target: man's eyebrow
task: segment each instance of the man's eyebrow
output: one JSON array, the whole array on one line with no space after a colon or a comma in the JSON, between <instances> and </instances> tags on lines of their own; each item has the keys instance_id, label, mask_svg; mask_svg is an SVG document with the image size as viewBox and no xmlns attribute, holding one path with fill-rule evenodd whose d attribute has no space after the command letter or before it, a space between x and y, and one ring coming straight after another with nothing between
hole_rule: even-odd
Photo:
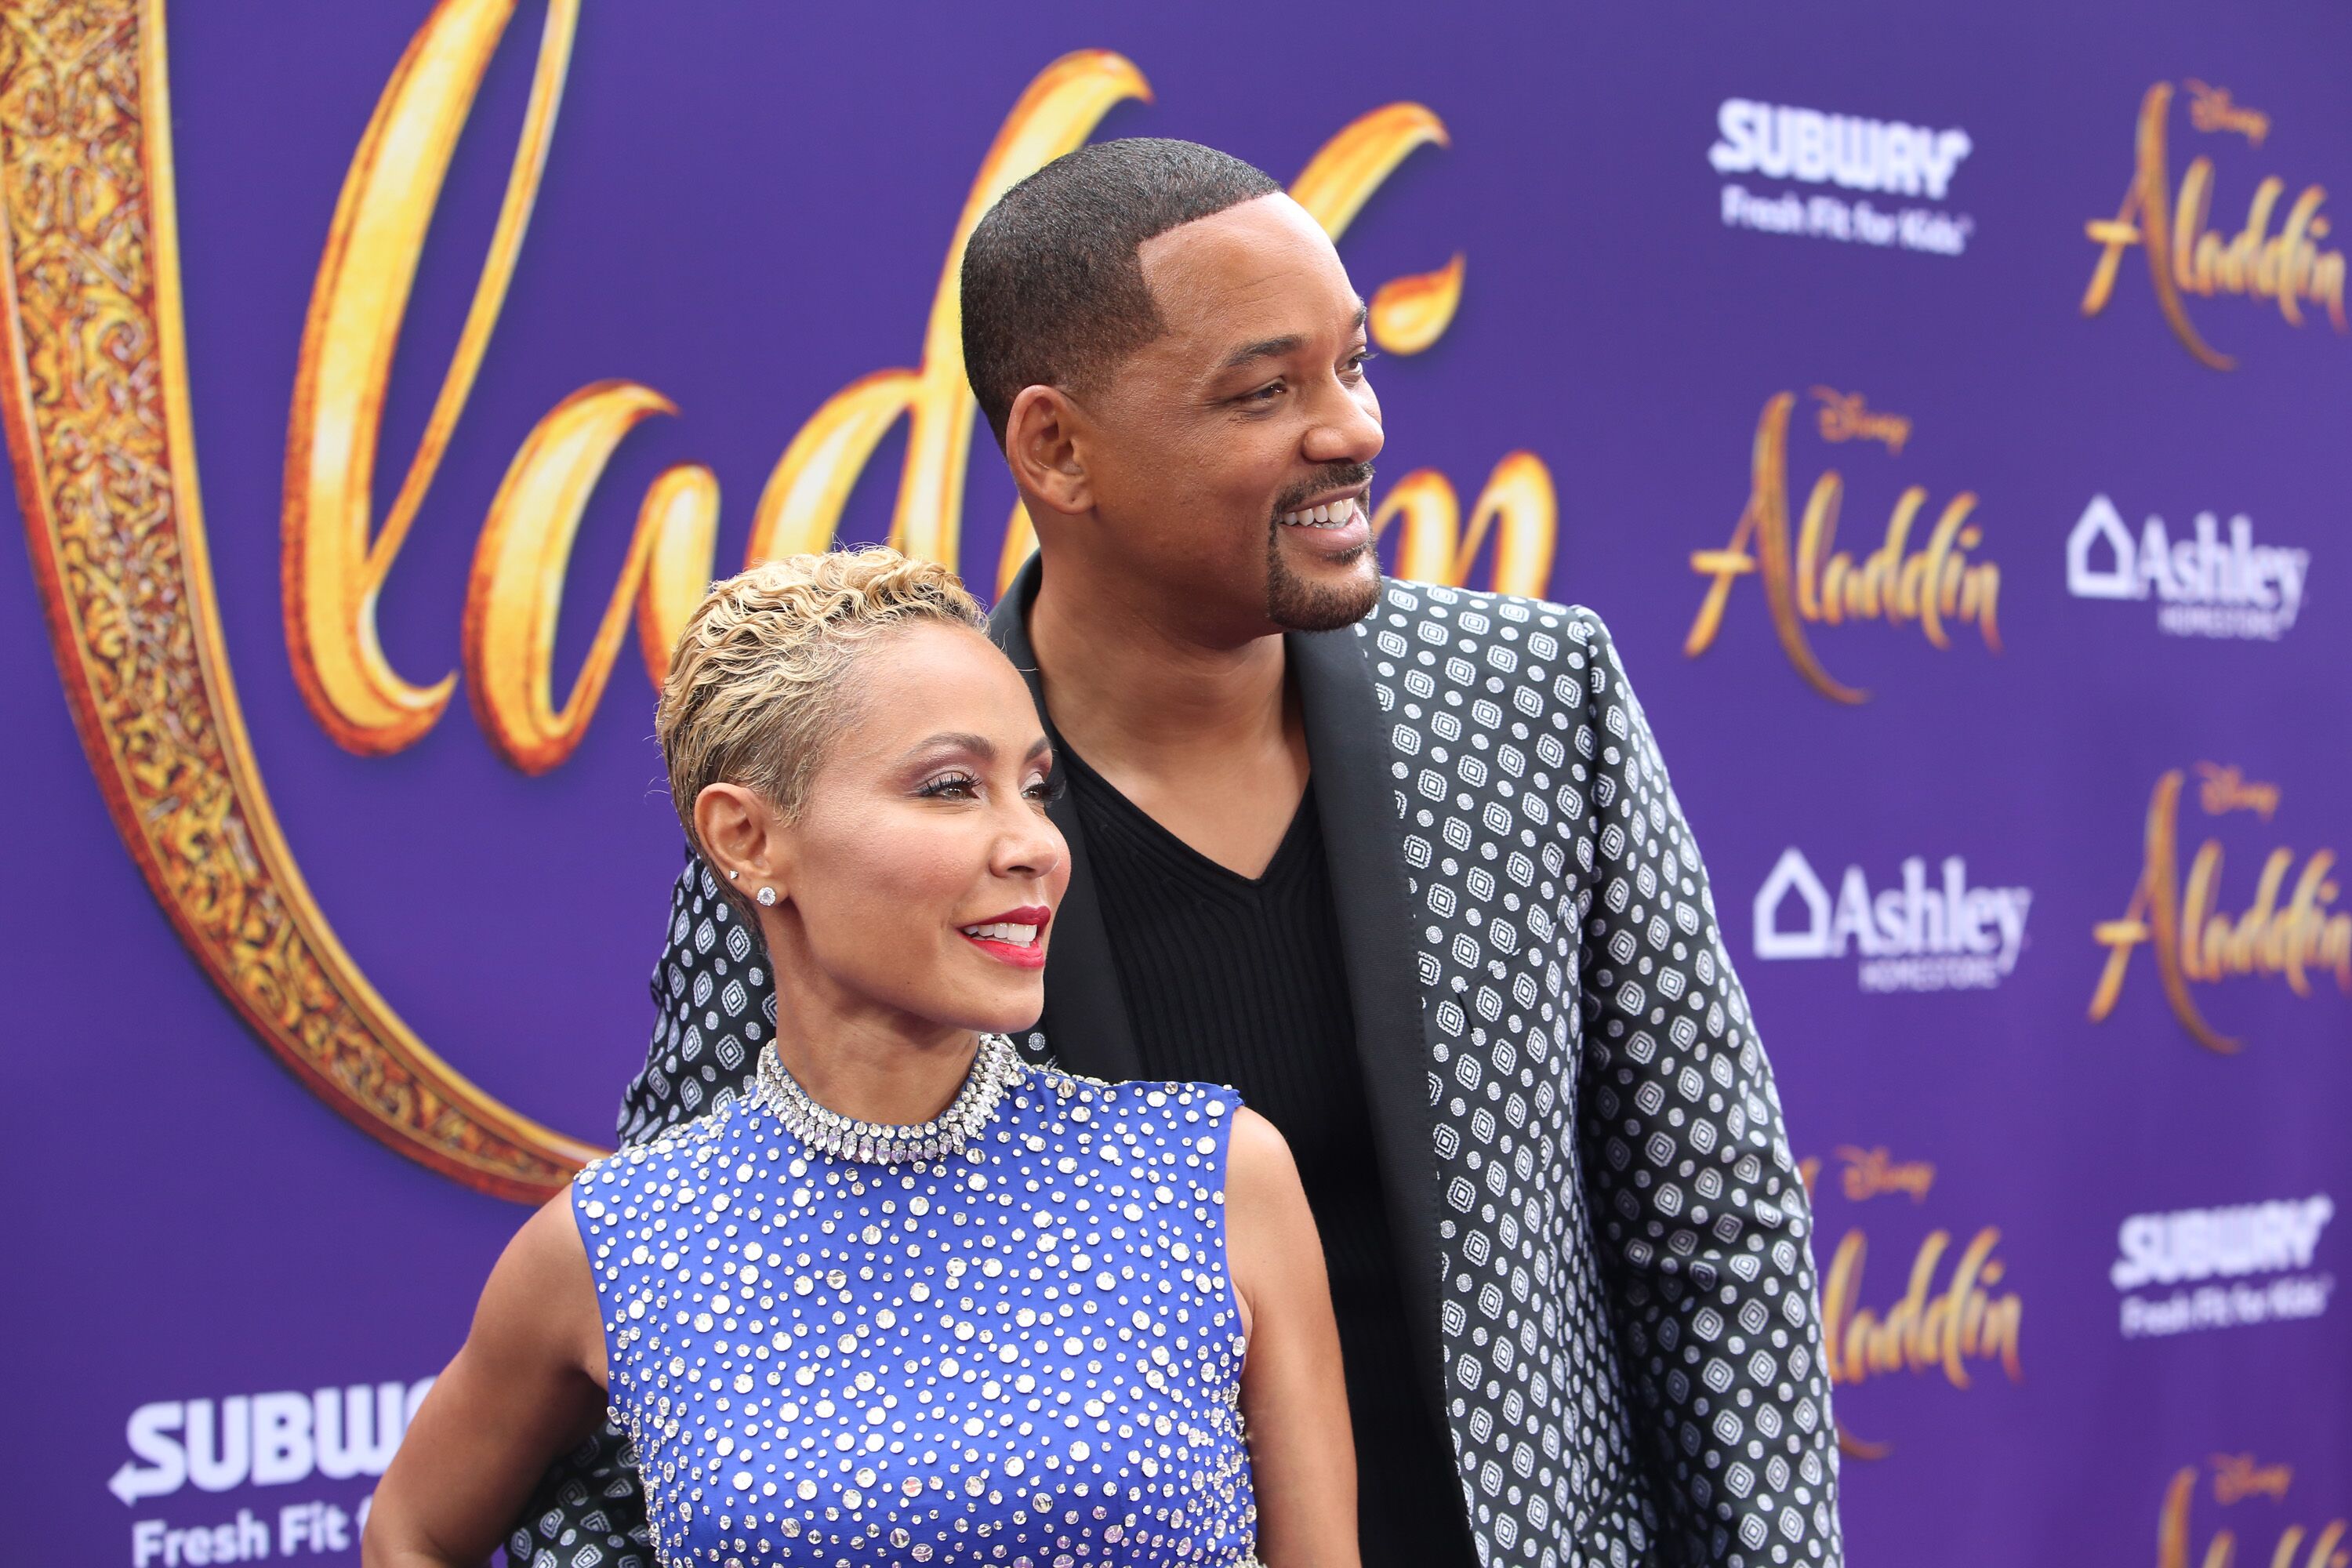
<instances>
[{"instance_id":1,"label":"man's eyebrow","mask_svg":"<svg viewBox=\"0 0 2352 1568\"><path fill-rule=\"evenodd\" d=\"M1295 352L1306 343L1306 335L1294 333L1257 341L1239 347L1226 356L1218 368L1221 373L1232 371L1258 360L1281 357ZM1360 333L1368 323L1369 304L1359 299L1348 329L1350 334Z\"/></svg>"},{"instance_id":2,"label":"man's eyebrow","mask_svg":"<svg viewBox=\"0 0 2352 1568\"><path fill-rule=\"evenodd\" d=\"M1306 340L1303 334L1289 334L1258 341L1238 348L1225 357L1219 366L1220 372L1234 370L1257 360L1282 357L1295 352L1304 344Z\"/></svg>"}]
</instances>

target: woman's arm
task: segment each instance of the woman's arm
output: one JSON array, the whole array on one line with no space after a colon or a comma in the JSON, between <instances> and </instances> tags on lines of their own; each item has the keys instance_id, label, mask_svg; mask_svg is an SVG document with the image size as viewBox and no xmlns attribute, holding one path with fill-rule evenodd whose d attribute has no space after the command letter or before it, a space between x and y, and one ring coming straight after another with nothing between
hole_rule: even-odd
<instances>
[{"instance_id":1,"label":"woman's arm","mask_svg":"<svg viewBox=\"0 0 2352 1568\"><path fill-rule=\"evenodd\" d=\"M467 1342L434 1385L374 1494L362 1546L364 1568L475 1568L488 1559L518 1508L553 1458L583 1438L601 1418L606 1402L604 1346L593 1280L566 1191L541 1208L509 1244L483 1291Z\"/></svg>"},{"instance_id":2,"label":"woman's arm","mask_svg":"<svg viewBox=\"0 0 2352 1568\"><path fill-rule=\"evenodd\" d=\"M1227 1254L1249 1341L1241 1393L1259 1515L1259 1559L1272 1568L1357 1568L1359 1562L1355 1461L1339 1341L1319 1239L1287 1144L1263 1116L1239 1110L1230 1137L1226 1179Z\"/></svg>"}]
</instances>

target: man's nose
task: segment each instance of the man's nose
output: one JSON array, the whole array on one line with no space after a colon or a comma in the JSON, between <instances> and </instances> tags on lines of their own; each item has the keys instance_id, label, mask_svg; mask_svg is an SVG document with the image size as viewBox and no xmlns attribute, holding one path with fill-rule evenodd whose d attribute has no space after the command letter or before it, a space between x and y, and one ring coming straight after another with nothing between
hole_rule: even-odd
<instances>
[{"instance_id":1,"label":"man's nose","mask_svg":"<svg viewBox=\"0 0 2352 1568\"><path fill-rule=\"evenodd\" d=\"M1335 382L1325 396L1317 420L1305 437L1303 455L1307 461L1319 464L1369 463L1382 450L1384 437L1376 403L1371 401L1369 389L1358 389Z\"/></svg>"}]
</instances>

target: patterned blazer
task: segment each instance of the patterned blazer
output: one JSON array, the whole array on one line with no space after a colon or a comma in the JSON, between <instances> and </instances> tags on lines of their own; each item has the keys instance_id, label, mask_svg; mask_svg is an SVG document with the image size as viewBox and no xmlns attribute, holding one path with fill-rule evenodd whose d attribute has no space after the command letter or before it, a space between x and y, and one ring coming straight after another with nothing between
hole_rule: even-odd
<instances>
[{"instance_id":1,"label":"patterned blazer","mask_svg":"<svg viewBox=\"0 0 2352 1568\"><path fill-rule=\"evenodd\" d=\"M1452 1434L1466 1525L1486 1566L1838 1564L1838 1465L1804 1190L1787 1142L1769 1068L1721 939L1703 866L1604 626L1589 610L1391 580L1372 614L1352 629L1286 638L1302 704L1385 1194L1422 1359L1412 1371ZM696 865L677 885L649 1058L623 1109L622 1135L637 1141L739 1092L774 1014L756 939ZM1044 1016L1025 1047L1092 1077L1129 1079L1139 1071L1076 813L1064 802L1054 815L1071 845L1074 877L1057 917ZM551 1475L512 1545L539 1568L644 1556L631 1478L612 1437ZM992 634L1036 687L1025 622L1041 569L1034 558L993 617Z\"/></svg>"}]
</instances>

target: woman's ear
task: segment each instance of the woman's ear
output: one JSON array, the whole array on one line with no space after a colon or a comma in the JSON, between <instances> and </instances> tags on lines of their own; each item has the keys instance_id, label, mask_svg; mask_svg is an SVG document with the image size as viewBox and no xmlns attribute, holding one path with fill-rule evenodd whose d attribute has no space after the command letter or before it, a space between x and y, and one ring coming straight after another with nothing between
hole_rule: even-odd
<instances>
[{"instance_id":1,"label":"woman's ear","mask_svg":"<svg viewBox=\"0 0 2352 1568\"><path fill-rule=\"evenodd\" d=\"M748 787L721 782L705 786L696 798L693 815L696 831L708 858L731 889L746 900L771 905L785 897L783 857L778 821L771 805Z\"/></svg>"},{"instance_id":2,"label":"woman's ear","mask_svg":"<svg viewBox=\"0 0 2352 1568\"><path fill-rule=\"evenodd\" d=\"M1005 453L1017 487L1025 499L1032 499L1056 512L1075 515L1088 510L1094 503L1082 451L1087 426L1084 413L1057 387L1033 384L1020 392L1007 416Z\"/></svg>"}]
</instances>

